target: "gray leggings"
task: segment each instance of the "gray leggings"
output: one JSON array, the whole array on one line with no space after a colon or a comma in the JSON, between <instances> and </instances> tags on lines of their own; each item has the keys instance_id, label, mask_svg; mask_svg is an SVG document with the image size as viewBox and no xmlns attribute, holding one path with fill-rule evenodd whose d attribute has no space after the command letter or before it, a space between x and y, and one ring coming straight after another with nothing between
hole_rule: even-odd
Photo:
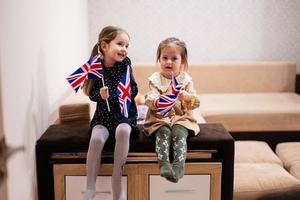
<instances>
[{"instance_id":1,"label":"gray leggings","mask_svg":"<svg viewBox=\"0 0 300 200\"><path fill-rule=\"evenodd\" d=\"M106 127L101 125L97 125L93 128L92 132L87 155L87 163L86 167L87 171L86 195L85 199L89 200L93 198L95 191L95 187L98 169L100 165L101 159L101 155L103 147L109 136L109 132ZM127 157L129 149L129 143L131 128L127 123L122 123L117 126L115 134L115 139L116 141L114 153L114 161L112 179L112 185L113 199L116 200L125 199L125 195L122 188L121 181L123 170Z\"/></svg>"},{"instance_id":2,"label":"gray leggings","mask_svg":"<svg viewBox=\"0 0 300 200\"><path fill-rule=\"evenodd\" d=\"M173 146L173 156L174 160L173 163L183 165L185 161L186 157L187 146L186 141L188 134L188 129L181 125L176 124L171 127L167 126L162 126L157 130L155 131L156 141L156 152L158 156L158 161L161 162L169 162L169 155L171 143Z\"/></svg>"}]
</instances>

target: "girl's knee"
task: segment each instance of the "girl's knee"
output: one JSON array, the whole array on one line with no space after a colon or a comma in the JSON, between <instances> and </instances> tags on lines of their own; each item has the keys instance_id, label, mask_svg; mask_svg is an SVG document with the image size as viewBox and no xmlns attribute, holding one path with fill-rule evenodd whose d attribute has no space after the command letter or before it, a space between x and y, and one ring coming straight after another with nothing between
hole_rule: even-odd
<instances>
[{"instance_id":1,"label":"girl's knee","mask_svg":"<svg viewBox=\"0 0 300 200\"><path fill-rule=\"evenodd\" d=\"M172 128L172 137L179 137L183 138L181 137L187 138L188 134L188 129L181 125L177 124L175 124Z\"/></svg>"},{"instance_id":2,"label":"girl's knee","mask_svg":"<svg viewBox=\"0 0 300 200\"><path fill-rule=\"evenodd\" d=\"M125 123L122 123L118 125L116 129L118 131L129 131L127 130L131 131L131 128L129 124Z\"/></svg>"},{"instance_id":3,"label":"girl's knee","mask_svg":"<svg viewBox=\"0 0 300 200\"><path fill-rule=\"evenodd\" d=\"M105 143L106 142L106 138L98 134L97 135L93 135L90 140L90 143L93 144L100 145Z\"/></svg>"},{"instance_id":4,"label":"girl's knee","mask_svg":"<svg viewBox=\"0 0 300 200\"><path fill-rule=\"evenodd\" d=\"M127 139L129 139L131 131L131 128L129 124L125 123L122 123L118 125L116 129L116 134L115 132L116 136L115 135L116 139L122 138Z\"/></svg>"},{"instance_id":5,"label":"girl's knee","mask_svg":"<svg viewBox=\"0 0 300 200\"><path fill-rule=\"evenodd\" d=\"M108 129L104 126L100 125L97 125L93 127L92 131L92 135L98 135L100 134L104 136L102 137L108 137L109 133Z\"/></svg>"},{"instance_id":6,"label":"girl's knee","mask_svg":"<svg viewBox=\"0 0 300 200\"><path fill-rule=\"evenodd\" d=\"M156 136L163 135L167 136L171 135L171 131L170 127L166 126L162 126L156 130L155 134Z\"/></svg>"},{"instance_id":7,"label":"girl's knee","mask_svg":"<svg viewBox=\"0 0 300 200\"><path fill-rule=\"evenodd\" d=\"M100 144L104 144L106 141L109 135L109 133L107 129L104 126L98 125L94 127L92 131L91 140L90 138L91 143Z\"/></svg>"}]
</instances>

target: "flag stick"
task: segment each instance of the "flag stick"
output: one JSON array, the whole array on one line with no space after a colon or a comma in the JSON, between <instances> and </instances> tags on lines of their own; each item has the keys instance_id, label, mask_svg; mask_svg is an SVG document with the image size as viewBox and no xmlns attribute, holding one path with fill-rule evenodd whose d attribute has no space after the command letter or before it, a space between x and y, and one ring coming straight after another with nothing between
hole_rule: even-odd
<instances>
[{"instance_id":1,"label":"flag stick","mask_svg":"<svg viewBox=\"0 0 300 200\"><path fill-rule=\"evenodd\" d=\"M107 98L106 100L107 108L110 113L110 108L109 103ZM102 79L103 88L105 86L104 82L104 78L100 78Z\"/></svg>"}]
</instances>

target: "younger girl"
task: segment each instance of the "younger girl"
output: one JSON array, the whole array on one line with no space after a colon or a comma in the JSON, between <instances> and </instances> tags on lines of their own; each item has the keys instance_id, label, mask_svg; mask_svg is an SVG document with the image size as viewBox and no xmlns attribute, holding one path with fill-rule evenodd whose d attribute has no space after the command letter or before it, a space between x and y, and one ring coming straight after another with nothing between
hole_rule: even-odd
<instances>
[{"instance_id":1,"label":"younger girl","mask_svg":"<svg viewBox=\"0 0 300 200\"><path fill-rule=\"evenodd\" d=\"M102 61L103 75L104 80L103 81L99 78L95 79L87 79L84 84L83 89L84 93L93 101L97 102L96 110L93 118L91 122L92 131L89 146L87 157L87 175L86 192L83 200L92 200L95 195L95 186L98 168L99 168L101 157L101 153L104 145L109 136L114 136L116 142L114 152L114 164L112 178L112 182L113 200L122 200L126 198L121 186L121 180L123 167L126 161L129 148L129 139L132 128L136 125L137 111L134 99L138 91L137 85L132 73L131 62L127 56L129 43L129 36L127 32L120 28L112 26L108 26L103 28L99 35L98 42L94 47L91 57L93 57L98 54L103 55ZM122 115L124 109L121 110L118 93L118 86L122 78L129 68L130 76L130 93L131 103L126 116Z\"/></svg>"},{"instance_id":2,"label":"younger girl","mask_svg":"<svg viewBox=\"0 0 300 200\"><path fill-rule=\"evenodd\" d=\"M160 43L157 52L157 61L160 66L160 72L153 73L149 78L150 91L146 94L146 103L149 107L144 126L148 134L154 134L156 138L156 150L160 171L160 175L170 181L177 182L184 174L184 166L186 157L187 147L186 140L189 133L196 135L200 131L195 118L193 117L192 110L199 106L199 100L193 87L193 83L191 77L186 72L188 67L187 58L187 50L184 42L176 38L171 37L164 40ZM172 83L173 85L172 76L176 76L177 82L183 86L179 92L174 105L169 113L165 115L161 115L161 113L157 112L159 107L159 98L161 95L172 94ZM169 155L170 147L171 143L173 147L173 165L170 164Z\"/></svg>"}]
</instances>

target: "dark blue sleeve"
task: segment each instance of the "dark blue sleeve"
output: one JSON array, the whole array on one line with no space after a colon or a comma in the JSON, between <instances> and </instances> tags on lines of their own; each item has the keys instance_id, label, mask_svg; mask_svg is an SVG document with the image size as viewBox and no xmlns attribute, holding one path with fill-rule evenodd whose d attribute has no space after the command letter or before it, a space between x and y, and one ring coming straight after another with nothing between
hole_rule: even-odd
<instances>
[{"instance_id":1,"label":"dark blue sleeve","mask_svg":"<svg viewBox=\"0 0 300 200\"><path fill-rule=\"evenodd\" d=\"M99 83L102 81L99 79L95 79L94 78L93 83L91 90L89 94L89 97L91 101L98 102L103 101L102 97L101 99L100 90L101 86L102 88L102 83Z\"/></svg>"}]
</instances>

